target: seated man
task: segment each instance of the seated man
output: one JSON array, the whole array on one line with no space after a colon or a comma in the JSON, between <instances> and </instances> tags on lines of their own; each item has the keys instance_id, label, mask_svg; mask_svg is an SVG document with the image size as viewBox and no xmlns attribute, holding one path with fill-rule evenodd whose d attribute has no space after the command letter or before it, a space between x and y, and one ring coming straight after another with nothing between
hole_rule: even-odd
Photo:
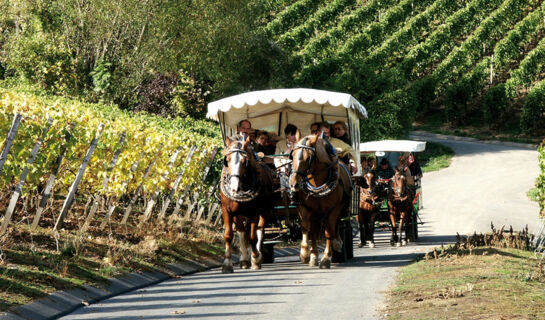
<instances>
[{"instance_id":1,"label":"seated man","mask_svg":"<svg viewBox=\"0 0 545 320\"><path fill-rule=\"evenodd\" d=\"M234 140L239 140L244 136L249 137L252 129L251 121L245 119L240 121L237 125L237 133L231 138Z\"/></svg>"},{"instance_id":2,"label":"seated man","mask_svg":"<svg viewBox=\"0 0 545 320\"><path fill-rule=\"evenodd\" d=\"M324 122L320 127L320 132L323 132L325 137L326 137L330 144L333 148L334 152L345 164L349 166L351 173L354 174L357 172L356 159L356 154L353 148L349 145L345 143L341 140L330 136L330 128L329 124Z\"/></svg>"}]
</instances>

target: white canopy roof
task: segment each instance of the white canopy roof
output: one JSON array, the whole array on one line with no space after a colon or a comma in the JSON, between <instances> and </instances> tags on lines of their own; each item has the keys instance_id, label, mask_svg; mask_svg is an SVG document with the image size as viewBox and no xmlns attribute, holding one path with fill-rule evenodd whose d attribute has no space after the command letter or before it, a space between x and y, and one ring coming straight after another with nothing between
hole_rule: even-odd
<instances>
[{"instance_id":1,"label":"white canopy roof","mask_svg":"<svg viewBox=\"0 0 545 320\"><path fill-rule=\"evenodd\" d=\"M367 110L356 99L349 94L322 90L298 88L291 89L279 89L265 90L249 92L225 98L208 104L207 118L219 121L218 112L226 112L240 114L239 118L234 115L230 118L250 119L270 114L287 108L291 111L304 113L346 118L347 111L343 108L353 109L359 118L367 117Z\"/></svg>"},{"instance_id":2,"label":"white canopy roof","mask_svg":"<svg viewBox=\"0 0 545 320\"><path fill-rule=\"evenodd\" d=\"M403 140L383 140L379 141L375 141L360 143L359 149L361 153L368 152L373 152L378 151L389 152L393 151L404 152L421 152L425 150L426 142L421 141Z\"/></svg>"}]
</instances>

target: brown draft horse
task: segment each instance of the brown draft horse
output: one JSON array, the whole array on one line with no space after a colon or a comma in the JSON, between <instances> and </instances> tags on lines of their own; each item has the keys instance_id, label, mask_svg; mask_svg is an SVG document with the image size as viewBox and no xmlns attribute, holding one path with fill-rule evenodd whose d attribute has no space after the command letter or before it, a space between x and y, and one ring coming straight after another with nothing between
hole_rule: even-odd
<instances>
[{"instance_id":1,"label":"brown draft horse","mask_svg":"<svg viewBox=\"0 0 545 320\"><path fill-rule=\"evenodd\" d=\"M326 243L322 259L319 264L320 268L331 268L332 249L341 250L342 242L337 231L337 226L343 213L347 210L351 195L351 183L348 169L339 162L336 155L330 154L326 151L328 147L327 142L321 137L312 135L301 139L300 134L296 133L296 138L298 142L292 153L292 171L289 181L291 191L296 194L301 203L298 207L298 212L301 219L302 236L300 258L302 263L309 263L309 266L316 266L318 257L317 236L322 224L325 223L325 231ZM309 251L309 233L311 238L311 247Z\"/></svg>"},{"instance_id":2,"label":"brown draft horse","mask_svg":"<svg viewBox=\"0 0 545 320\"><path fill-rule=\"evenodd\" d=\"M224 166L222 173L220 186L221 190L221 207L225 230L224 236L225 242L225 257L222 267L222 273L233 273L232 253L233 222L240 237L240 247L241 251L240 262L241 268L246 269L250 267L249 244L251 248L251 269L260 269L263 258L260 252L260 246L266 219L272 212L273 204L272 199L273 179L271 170L263 164L256 161L253 151L249 145L250 140L233 141L227 137L226 142L226 148L223 152L224 158Z\"/></svg>"},{"instance_id":3,"label":"brown draft horse","mask_svg":"<svg viewBox=\"0 0 545 320\"><path fill-rule=\"evenodd\" d=\"M407 179L403 171L395 167L395 174L392 179L392 186L388 194L388 204L392 229L392 234L391 243L399 247L399 246L406 245L406 232L405 235L405 239L403 239L403 233L404 223L408 220L409 216L412 212L412 194L407 184ZM397 234L396 221L399 216L399 239Z\"/></svg>"},{"instance_id":4,"label":"brown draft horse","mask_svg":"<svg viewBox=\"0 0 545 320\"><path fill-rule=\"evenodd\" d=\"M369 169L366 169L362 178L356 180L356 184L360 187L360 194L359 211L357 216L358 228L360 232L360 243L357 245L361 248L366 244L371 248L375 248L374 237L374 227L376 218L378 214L379 206L378 207L379 194L377 187L375 175L373 171Z\"/></svg>"}]
</instances>

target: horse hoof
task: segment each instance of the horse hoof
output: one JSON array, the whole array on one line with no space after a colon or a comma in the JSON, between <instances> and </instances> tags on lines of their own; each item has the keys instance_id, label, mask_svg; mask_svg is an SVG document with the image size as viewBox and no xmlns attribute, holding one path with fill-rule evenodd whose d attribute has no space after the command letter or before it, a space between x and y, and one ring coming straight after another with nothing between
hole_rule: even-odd
<instances>
[{"instance_id":1,"label":"horse hoof","mask_svg":"<svg viewBox=\"0 0 545 320\"><path fill-rule=\"evenodd\" d=\"M370 242L369 244L369 248L375 248L375 246L374 242Z\"/></svg>"},{"instance_id":2,"label":"horse hoof","mask_svg":"<svg viewBox=\"0 0 545 320\"><path fill-rule=\"evenodd\" d=\"M360 248L361 248L365 245L363 243L359 243L358 246Z\"/></svg>"},{"instance_id":3,"label":"horse hoof","mask_svg":"<svg viewBox=\"0 0 545 320\"><path fill-rule=\"evenodd\" d=\"M309 256L305 257L306 256L300 256L300 259L301 263L305 264L309 263L310 259L310 257Z\"/></svg>"},{"instance_id":4,"label":"horse hoof","mask_svg":"<svg viewBox=\"0 0 545 320\"><path fill-rule=\"evenodd\" d=\"M250 267L250 262L248 261L240 261L240 265L241 269L249 269Z\"/></svg>"},{"instance_id":5,"label":"horse hoof","mask_svg":"<svg viewBox=\"0 0 545 320\"><path fill-rule=\"evenodd\" d=\"M400 247L403 245L399 242L397 242L396 245L396 247Z\"/></svg>"},{"instance_id":6,"label":"horse hoof","mask_svg":"<svg viewBox=\"0 0 545 320\"><path fill-rule=\"evenodd\" d=\"M406 246L407 245L407 241L405 240L404 239L401 243L402 246Z\"/></svg>"},{"instance_id":7,"label":"horse hoof","mask_svg":"<svg viewBox=\"0 0 545 320\"><path fill-rule=\"evenodd\" d=\"M316 258L314 258L314 257L310 259L309 263L309 267L313 267L318 266L318 262Z\"/></svg>"},{"instance_id":8,"label":"horse hoof","mask_svg":"<svg viewBox=\"0 0 545 320\"><path fill-rule=\"evenodd\" d=\"M225 274L232 273L234 272L233 267L232 265L226 266L227 265L223 265L222 268L222 273Z\"/></svg>"},{"instance_id":9,"label":"horse hoof","mask_svg":"<svg viewBox=\"0 0 545 320\"><path fill-rule=\"evenodd\" d=\"M322 269L330 269L331 265L331 261L328 259L323 259L320 263L319 268Z\"/></svg>"},{"instance_id":10,"label":"horse hoof","mask_svg":"<svg viewBox=\"0 0 545 320\"><path fill-rule=\"evenodd\" d=\"M261 264L252 264L251 269L253 270L257 270L261 269Z\"/></svg>"}]
</instances>

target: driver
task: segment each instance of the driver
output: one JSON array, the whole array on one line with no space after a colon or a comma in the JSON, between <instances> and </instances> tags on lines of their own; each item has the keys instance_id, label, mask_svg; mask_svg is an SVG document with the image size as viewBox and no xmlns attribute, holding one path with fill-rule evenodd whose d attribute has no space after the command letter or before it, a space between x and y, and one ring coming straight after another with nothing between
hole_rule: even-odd
<instances>
[{"instance_id":1,"label":"driver","mask_svg":"<svg viewBox=\"0 0 545 320\"><path fill-rule=\"evenodd\" d=\"M388 159L384 157L384 158L381 159L380 164L375 170L375 174L378 180L379 179L390 179L394 176L395 172L394 171L391 167L389 162Z\"/></svg>"}]
</instances>

